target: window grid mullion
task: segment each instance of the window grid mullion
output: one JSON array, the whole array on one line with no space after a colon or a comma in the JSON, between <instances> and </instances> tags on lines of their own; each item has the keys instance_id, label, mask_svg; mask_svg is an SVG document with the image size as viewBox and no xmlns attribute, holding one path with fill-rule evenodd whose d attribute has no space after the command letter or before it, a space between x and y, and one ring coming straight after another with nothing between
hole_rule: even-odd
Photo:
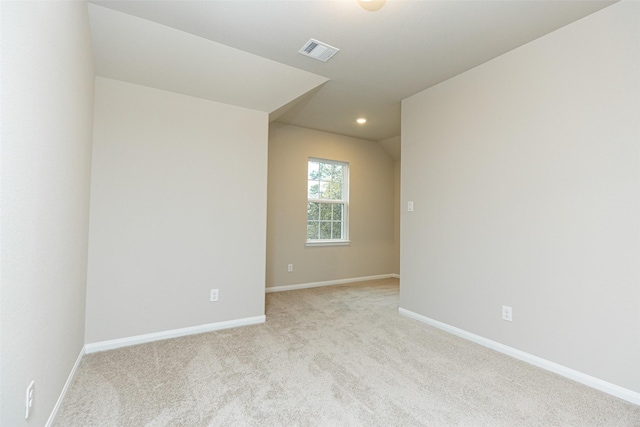
<instances>
[{"instance_id":1,"label":"window grid mullion","mask_svg":"<svg viewBox=\"0 0 640 427\"><path fill-rule=\"evenodd\" d=\"M333 199L315 198L309 197L308 191L308 203L314 203L317 207L317 220L311 221L317 226L316 238L319 240L335 240L348 239L347 233L348 209L347 202L348 192L348 163L327 161L310 158L309 164L313 163L318 164L318 172L317 179L308 179L309 187L317 185L317 191L314 195L323 196L334 197L339 190L340 199ZM336 181L334 176L338 165L342 168L340 181ZM340 236L334 239L335 222L340 223ZM328 223L328 227L329 235L322 239L323 229L322 225ZM334 205L340 205L340 217L336 218L334 210ZM327 207L332 212L327 216L327 220L324 220L321 212L326 211ZM326 183L326 192L322 190L322 183ZM339 189L335 189L336 185Z\"/></svg>"}]
</instances>

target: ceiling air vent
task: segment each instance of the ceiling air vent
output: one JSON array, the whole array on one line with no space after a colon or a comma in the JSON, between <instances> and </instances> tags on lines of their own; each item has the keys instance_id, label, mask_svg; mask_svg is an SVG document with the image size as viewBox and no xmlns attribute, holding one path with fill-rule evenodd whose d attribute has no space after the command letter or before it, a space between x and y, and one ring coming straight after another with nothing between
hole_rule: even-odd
<instances>
[{"instance_id":1,"label":"ceiling air vent","mask_svg":"<svg viewBox=\"0 0 640 427\"><path fill-rule=\"evenodd\" d=\"M301 54L320 61L325 62L332 58L339 50L339 49L326 44L321 42L314 39L310 39L299 51L300 55Z\"/></svg>"}]
</instances>

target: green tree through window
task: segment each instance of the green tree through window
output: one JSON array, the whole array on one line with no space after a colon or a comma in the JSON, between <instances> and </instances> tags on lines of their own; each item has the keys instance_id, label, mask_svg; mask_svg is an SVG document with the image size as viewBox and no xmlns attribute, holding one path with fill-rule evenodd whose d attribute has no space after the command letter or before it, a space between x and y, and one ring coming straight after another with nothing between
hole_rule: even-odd
<instances>
[{"instance_id":1,"label":"green tree through window","mask_svg":"<svg viewBox=\"0 0 640 427\"><path fill-rule=\"evenodd\" d=\"M307 214L307 242L336 241L348 241L348 163L335 161L310 158L308 162L308 191Z\"/></svg>"}]
</instances>

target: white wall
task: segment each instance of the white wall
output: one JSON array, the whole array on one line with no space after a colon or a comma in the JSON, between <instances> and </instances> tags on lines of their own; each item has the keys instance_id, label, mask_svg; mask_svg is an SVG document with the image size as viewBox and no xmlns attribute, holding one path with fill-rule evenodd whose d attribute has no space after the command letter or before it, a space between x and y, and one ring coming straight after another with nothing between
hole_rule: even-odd
<instances>
[{"instance_id":1,"label":"white wall","mask_svg":"<svg viewBox=\"0 0 640 427\"><path fill-rule=\"evenodd\" d=\"M622 1L402 102L402 159L401 307L640 393L640 185L640 3ZM501 321L501 305L513 306L513 323ZM415 213L404 209L408 200L415 200Z\"/></svg>"},{"instance_id":2,"label":"white wall","mask_svg":"<svg viewBox=\"0 0 640 427\"><path fill-rule=\"evenodd\" d=\"M96 78L87 301L86 343L90 343L255 316L264 315L268 115L265 113L104 78ZM212 287L220 290L220 302L209 303L209 291Z\"/></svg>"},{"instance_id":3,"label":"white wall","mask_svg":"<svg viewBox=\"0 0 640 427\"><path fill-rule=\"evenodd\" d=\"M2 20L2 68L1 259L1 426L45 425L84 343L84 324L93 94L93 69L86 3L81 2L2 2L1 6ZM25 391L31 380L35 380L35 401L30 420L24 420Z\"/></svg>"},{"instance_id":4,"label":"white wall","mask_svg":"<svg viewBox=\"0 0 640 427\"><path fill-rule=\"evenodd\" d=\"M399 268L397 256L399 251L394 241L394 213L397 209L394 199L394 162L378 143L371 141L299 127L272 123L269 138L268 228L267 237L267 287L294 285L397 273ZM350 241L350 246L306 247L307 215L307 169L309 157L315 157L350 162ZM294 271L289 273L286 266L290 263L294 264Z\"/></svg>"}]
</instances>

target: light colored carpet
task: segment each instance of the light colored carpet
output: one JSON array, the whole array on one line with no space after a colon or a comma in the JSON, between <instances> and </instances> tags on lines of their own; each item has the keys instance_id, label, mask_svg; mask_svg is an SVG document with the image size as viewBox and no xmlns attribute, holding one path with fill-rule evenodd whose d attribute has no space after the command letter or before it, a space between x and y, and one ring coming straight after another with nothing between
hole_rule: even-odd
<instances>
[{"instance_id":1,"label":"light colored carpet","mask_svg":"<svg viewBox=\"0 0 640 427\"><path fill-rule=\"evenodd\" d=\"M267 323L135 346L86 356L58 414L55 426L520 426L640 426L640 407L631 404L407 318L398 314L398 280L391 279L357 284L267 294Z\"/></svg>"}]
</instances>

